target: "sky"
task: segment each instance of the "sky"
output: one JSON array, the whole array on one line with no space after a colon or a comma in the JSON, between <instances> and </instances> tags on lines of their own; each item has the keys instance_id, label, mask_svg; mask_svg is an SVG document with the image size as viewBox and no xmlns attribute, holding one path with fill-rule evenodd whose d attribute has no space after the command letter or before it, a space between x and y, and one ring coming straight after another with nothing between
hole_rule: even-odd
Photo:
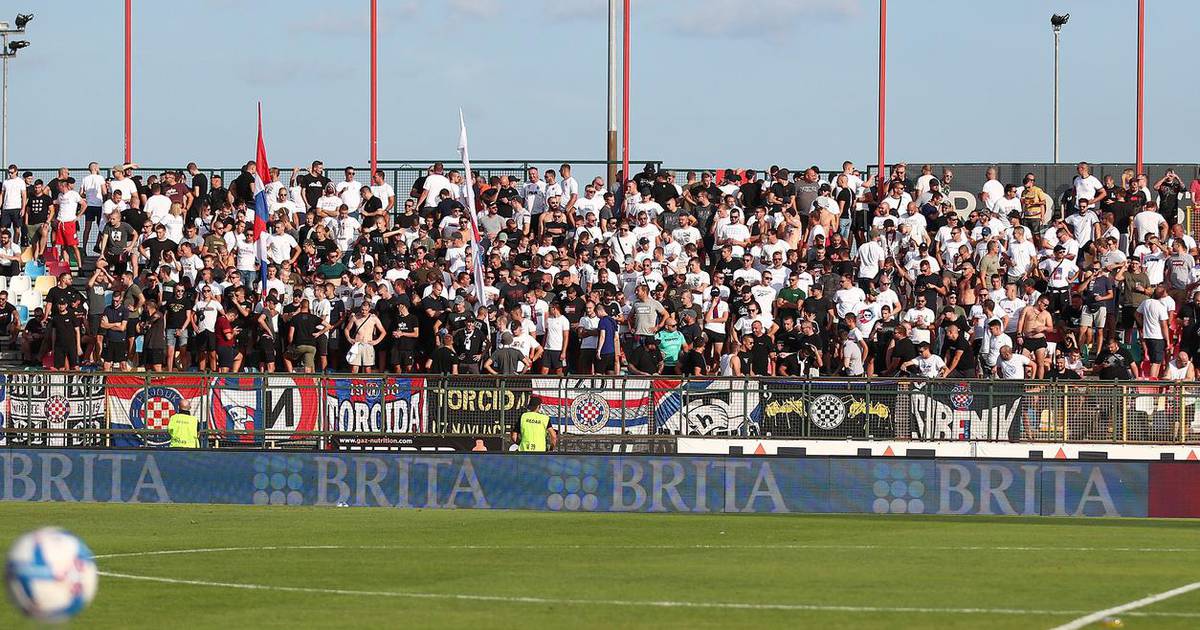
<instances>
[{"instance_id":1,"label":"sky","mask_svg":"<svg viewBox=\"0 0 1200 630\"><path fill-rule=\"evenodd\" d=\"M830 168L849 158L862 165L875 162L879 4L874 0L633 0L631 107L631 159L660 161L677 168L816 164ZM1132 161L1135 137L1136 5L1135 0L891 0L889 10L888 162L1045 162L1051 159L1053 42L1049 14L1070 12L1061 47L1061 160ZM134 0L134 161L162 168L195 161L207 168L235 166L253 157L257 102L263 103L266 144L271 163L284 168L322 158L330 166L367 163L369 155L369 3L365 0L195 0L188 2ZM607 127L607 0L380 0L379 159L419 162L456 158L459 107L466 113L474 159L561 160L604 159ZM123 152L123 3L119 0L25 0L5 7L37 14L24 37L32 43L10 64L8 157L26 168L118 162ZM1189 70L1200 6L1195 0L1147 0L1146 162L1195 161L1200 125L1194 124L1200 84Z\"/></svg>"}]
</instances>

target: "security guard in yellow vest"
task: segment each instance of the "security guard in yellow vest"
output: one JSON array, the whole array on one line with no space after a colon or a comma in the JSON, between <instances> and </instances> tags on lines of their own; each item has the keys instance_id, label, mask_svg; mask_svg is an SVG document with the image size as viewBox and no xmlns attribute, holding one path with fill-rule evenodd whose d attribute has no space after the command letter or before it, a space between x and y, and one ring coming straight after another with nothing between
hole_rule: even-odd
<instances>
[{"instance_id":1,"label":"security guard in yellow vest","mask_svg":"<svg viewBox=\"0 0 1200 630\"><path fill-rule=\"evenodd\" d=\"M550 424L550 416L540 412L541 400L536 396L531 396L526 410L520 417L517 428L512 435L512 440L519 444L519 450L523 452L544 452L555 449L557 442L557 432Z\"/></svg>"},{"instance_id":2,"label":"security guard in yellow vest","mask_svg":"<svg viewBox=\"0 0 1200 630\"><path fill-rule=\"evenodd\" d=\"M198 419L190 414L190 401L185 399L181 401L179 411L170 417L168 422L167 431L170 437L170 448L199 448L198 429Z\"/></svg>"}]
</instances>

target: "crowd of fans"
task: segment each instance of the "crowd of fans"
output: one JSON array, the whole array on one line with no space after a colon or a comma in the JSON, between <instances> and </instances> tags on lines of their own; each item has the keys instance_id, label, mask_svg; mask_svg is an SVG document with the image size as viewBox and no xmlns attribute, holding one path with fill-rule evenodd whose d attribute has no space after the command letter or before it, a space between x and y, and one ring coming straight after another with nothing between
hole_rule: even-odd
<instances>
[{"instance_id":1,"label":"crowd of fans","mask_svg":"<svg viewBox=\"0 0 1200 630\"><path fill-rule=\"evenodd\" d=\"M948 200L954 173L897 164L878 181L849 164L827 178L815 167L795 173L782 169L677 174L648 168L620 185L576 180L569 165L524 177L478 177L468 186L461 173L438 163L399 196L379 172L361 182L349 167L335 183L317 161L309 169L271 170L264 283L254 231L254 163L230 183L195 166L141 179L130 165L115 166L106 177L94 162L78 182L66 168L48 183L9 166L0 214L0 275L18 275L27 261L48 259L67 268L45 294L45 307L20 318L6 292L0 292L0 326L19 339L27 360L64 369L338 372L864 376L897 375L966 378L1195 378L1192 358L1200 345L1200 251L1180 220L1187 187L1177 173L1097 179L1084 162L1066 194L1052 199L1030 173L1018 182L1000 182L990 170L976 210L961 214ZM94 256L94 269L81 292L72 274ZM472 224L468 192L473 196L478 221Z\"/></svg>"}]
</instances>

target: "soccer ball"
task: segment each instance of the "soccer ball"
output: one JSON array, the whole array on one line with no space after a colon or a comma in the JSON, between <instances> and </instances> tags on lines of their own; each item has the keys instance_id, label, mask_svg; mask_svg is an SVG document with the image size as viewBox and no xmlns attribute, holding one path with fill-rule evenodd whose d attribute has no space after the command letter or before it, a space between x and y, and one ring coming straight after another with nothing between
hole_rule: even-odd
<instances>
[{"instance_id":1,"label":"soccer ball","mask_svg":"<svg viewBox=\"0 0 1200 630\"><path fill-rule=\"evenodd\" d=\"M42 622L64 622L78 614L90 604L97 591L98 573L92 552L81 539L60 528L48 527L27 534L19 538L8 551L6 567L6 585L10 601L27 616Z\"/></svg>"}]
</instances>

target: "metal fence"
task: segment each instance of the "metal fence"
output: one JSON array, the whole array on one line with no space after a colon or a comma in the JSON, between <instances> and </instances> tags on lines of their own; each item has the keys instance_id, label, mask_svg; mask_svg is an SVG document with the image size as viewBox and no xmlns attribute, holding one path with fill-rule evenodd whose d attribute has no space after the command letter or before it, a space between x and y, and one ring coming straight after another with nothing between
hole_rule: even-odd
<instances>
[{"instance_id":1,"label":"metal fence","mask_svg":"<svg viewBox=\"0 0 1200 630\"><path fill-rule=\"evenodd\" d=\"M740 436L837 439L1140 443L1176 444L1200 442L1200 384L1153 382L926 381L888 380L699 379L615 377L596 378L376 375L206 374L124 374L19 372L0 375L0 447L162 447L170 444L165 430L170 417L185 406L200 420L204 445L217 448L352 450L423 448L455 450L498 449L533 395L538 397L556 429L567 435L618 438L622 436Z\"/></svg>"}]
</instances>

